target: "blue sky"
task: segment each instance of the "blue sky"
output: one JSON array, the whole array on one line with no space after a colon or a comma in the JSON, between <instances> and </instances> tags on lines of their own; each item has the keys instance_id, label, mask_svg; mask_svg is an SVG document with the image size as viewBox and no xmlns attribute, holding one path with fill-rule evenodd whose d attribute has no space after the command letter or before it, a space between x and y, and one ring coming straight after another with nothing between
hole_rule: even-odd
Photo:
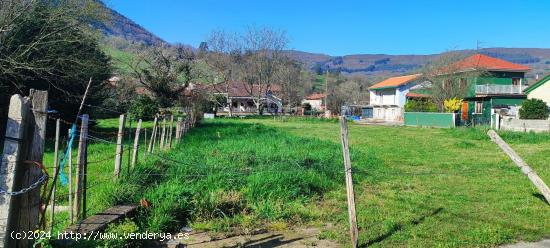
<instances>
[{"instance_id":1,"label":"blue sky","mask_svg":"<svg viewBox=\"0 0 550 248\"><path fill-rule=\"evenodd\" d=\"M213 29L222 29L232 32L241 32L248 26L267 26L286 31L290 41L289 48L303 51L339 55L367 53L403 54L430 54L452 49L474 49L478 40L482 47L527 47L550 48L550 1L544 0L404 0L323 1L303 0L112 0L106 0L107 5L135 21L168 42L180 42L197 47Z\"/></svg>"}]
</instances>

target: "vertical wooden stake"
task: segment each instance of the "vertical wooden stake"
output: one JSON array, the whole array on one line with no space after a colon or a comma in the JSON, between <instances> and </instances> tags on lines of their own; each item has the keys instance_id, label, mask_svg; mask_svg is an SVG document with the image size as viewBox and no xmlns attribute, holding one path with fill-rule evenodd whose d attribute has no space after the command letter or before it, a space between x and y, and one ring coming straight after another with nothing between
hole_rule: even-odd
<instances>
[{"instance_id":1,"label":"vertical wooden stake","mask_svg":"<svg viewBox=\"0 0 550 248\"><path fill-rule=\"evenodd\" d=\"M48 96L48 92L30 89L30 96L32 108L30 122L30 134L27 138L29 142L28 144L26 160L42 163L45 143L47 114ZM40 187L38 187L20 196L21 201L19 221L19 231L33 231L39 228L39 217L41 206ZM22 179L22 188L27 188L41 177L43 173L41 169L37 166L30 166L28 165L21 168L24 173ZM26 239L17 241L19 247L27 247L32 246L31 241L33 240Z\"/></svg>"},{"instance_id":2,"label":"vertical wooden stake","mask_svg":"<svg viewBox=\"0 0 550 248\"><path fill-rule=\"evenodd\" d=\"M84 183L85 169L87 162L86 152L87 148L88 122L89 118L88 114L84 114L81 118L81 126L79 139L78 152L78 156L76 172L76 187L74 201L74 214L75 222L81 218L81 209L83 198L83 191L86 186Z\"/></svg>"},{"instance_id":3,"label":"vertical wooden stake","mask_svg":"<svg viewBox=\"0 0 550 248\"><path fill-rule=\"evenodd\" d=\"M348 208L350 227L350 237L354 248L358 247L358 231L356 214L355 205L353 184L352 175L352 170L351 161L350 157L349 150L348 129L346 120L344 116L340 117L341 136L343 156L344 161L346 185L348 204Z\"/></svg>"},{"instance_id":4,"label":"vertical wooden stake","mask_svg":"<svg viewBox=\"0 0 550 248\"><path fill-rule=\"evenodd\" d=\"M176 143L178 143L179 144L181 139L182 131L182 117L178 117L177 123L176 127L177 125L176 132Z\"/></svg>"},{"instance_id":5,"label":"vertical wooden stake","mask_svg":"<svg viewBox=\"0 0 550 248\"><path fill-rule=\"evenodd\" d=\"M56 119L56 130L54 148L54 170L53 174L56 175L57 173L57 169L59 161L58 158L59 149L60 129L60 119ZM53 229L55 222L55 205L56 185L52 183L52 191L50 207L51 207L50 214L51 220L50 233L53 233Z\"/></svg>"},{"instance_id":6,"label":"vertical wooden stake","mask_svg":"<svg viewBox=\"0 0 550 248\"><path fill-rule=\"evenodd\" d=\"M125 120L125 116L123 113L119 118L119 126L117 139L117 143L115 160L114 173L115 179L119 178L121 170L122 161L123 155L123 140L124 132Z\"/></svg>"},{"instance_id":7,"label":"vertical wooden stake","mask_svg":"<svg viewBox=\"0 0 550 248\"><path fill-rule=\"evenodd\" d=\"M85 219L87 216L87 180L88 173L87 172L87 154L88 142L87 144L88 137L87 139L88 133L88 123L89 117L86 113L83 117L85 116L87 122L82 124L83 129L82 127L81 135L85 135L85 144L83 150L84 161L83 166L82 183L83 187L82 188L82 219Z\"/></svg>"},{"instance_id":8,"label":"vertical wooden stake","mask_svg":"<svg viewBox=\"0 0 550 248\"><path fill-rule=\"evenodd\" d=\"M128 148L127 169L127 173L131 172L130 171L131 161L131 154L129 149L131 140L132 140L131 134L132 130L131 131L132 125L132 118L129 118L128 135Z\"/></svg>"},{"instance_id":9,"label":"vertical wooden stake","mask_svg":"<svg viewBox=\"0 0 550 248\"><path fill-rule=\"evenodd\" d=\"M174 116L172 115L171 114L170 119L169 133L168 138L168 148L172 149L172 144L173 132Z\"/></svg>"},{"instance_id":10,"label":"vertical wooden stake","mask_svg":"<svg viewBox=\"0 0 550 248\"><path fill-rule=\"evenodd\" d=\"M132 171L137 162L139 147L139 138L141 129L142 121L140 118L139 120L136 128L135 135L133 149L133 153L132 158L131 167Z\"/></svg>"},{"instance_id":11,"label":"vertical wooden stake","mask_svg":"<svg viewBox=\"0 0 550 248\"><path fill-rule=\"evenodd\" d=\"M158 118L159 117L155 116L153 124L153 128L152 132L148 149L148 152L151 153L153 152L154 146L156 135L157 126Z\"/></svg>"},{"instance_id":12,"label":"vertical wooden stake","mask_svg":"<svg viewBox=\"0 0 550 248\"><path fill-rule=\"evenodd\" d=\"M74 197L73 190L73 182L72 178L73 178L72 157L72 147L68 147L68 162L67 160L68 168L68 200L70 211L70 223L72 224L74 220L74 216L73 201ZM71 129L68 130L68 136L66 137L70 137L71 133Z\"/></svg>"},{"instance_id":13,"label":"vertical wooden stake","mask_svg":"<svg viewBox=\"0 0 550 248\"><path fill-rule=\"evenodd\" d=\"M148 129L144 128L144 146L143 146L145 151L144 152L144 158L146 158L148 152L147 141L147 130Z\"/></svg>"},{"instance_id":14,"label":"vertical wooden stake","mask_svg":"<svg viewBox=\"0 0 550 248\"><path fill-rule=\"evenodd\" d=\"M28 100L19 95L13 95L10 100L2 160L0 168L0 184L3 190L11 192L21 189L16 179L19 175L19 171L17 167L23 166L21 161L25 151L26 133L30 107ZM18 218L20 207L18 197L5 194L0 194L0 247L14 247L17 240L12 239L10 233L13 231L18 231Z\"/></svg>"},{"instance_id":15,"label":"vertical wooden stake","mask_svg":"<svg viewBox=\"0 0 550 248\"><path fill-rule=\"evenodd\" d=\"M162 130L160 138L160 148L162 151L165 147L166 130L166 116L163 117Z\"/></svg>"}]
</instances>

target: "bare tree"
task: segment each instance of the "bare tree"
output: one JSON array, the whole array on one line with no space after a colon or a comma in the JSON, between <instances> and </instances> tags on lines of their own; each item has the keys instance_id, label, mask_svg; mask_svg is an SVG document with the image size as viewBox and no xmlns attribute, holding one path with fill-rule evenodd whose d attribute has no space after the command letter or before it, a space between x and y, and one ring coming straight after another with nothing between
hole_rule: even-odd
<instances>
[{"instance_id":1,"label":"bare tree","mask_svg":"<svg viewBox=\"0 0 550 248\"><path fill-rule=\"evenodd\" d=\"M485 75L487 72L485 69L477 67L477 65L465 65L460 61L468 55L463 53L453 51L449 51L440 55L434 60L427 64L421 71L425 80L431 83L430 87L432 92L432 100L437 106L439 111L444 111L444 101L453 98L463 98L471 87L473 83L471 79L477 77Z\"/></svg>"},{"instance_id":2,"label":"bare tree","mask_svg":"<svg viewBox=\"0 0 550 248\"><path fill-rule=\"evenodd\" d=\"M251 96L253 96L253 100L259 114L261 114L262 97L266 90L270 88L281 60L283 50L287 47L288 41L285 32L275 30L265 27L261 28L255 27L249 27L246 33L243 37L244 53L241 58L241 77L248 86L247 88Z\"/></svg>"},{"instance_id":3,"label":"bare tree","mask_svg":"<svg viewBox=\"0 0 550 248\"><path fill-rule=\"evenodd\" d=\"M173 106L176 101L181 100L192 79L195 78L194 72L194 55L192 51L184 47L173 47L157 46L149 47L141 46L142 51L128 64L132 71L132 75L148 90L152 93L161 107L168 107Z\"/></svg>"},{"instance_id":4,"label":"bare tree","mask_svg":"<svg viewBox=\"0 0 550 248\"><path fill-rule=\"evenodd\" d=\"M213 69L209 75L207 75L208 81L214 84L223 84L225 89L225 93L227 93L226 99L226 103L229 108L229 116L232 116L232 102L229 96L230 90L237 70L236 63L241 52L240 44L236 36L232 35L220 30L216 30L211 33L207 41L203 46L199 54L204 60L209 67ZM213 97L212 100L216 102L217 98Z\"/></svg>"},{"instance_id":5,"label":"bare tree","mask_svg":"<svg viewBox=\"0 0 550 248\"><path fill-rule=\"evenodd\" d=\"M281 90L280 94L283 106L283 110L287 110L288 111L290 107L296 106L300 104L301 96L303 96L304 91L305 87L305 82L309 79L306 74L308 73L303 71L302 65L298 62L287 57L282 57L281 62L277 71L276 78L277 82L280 86Z\"/></svg>"}]
</instances>

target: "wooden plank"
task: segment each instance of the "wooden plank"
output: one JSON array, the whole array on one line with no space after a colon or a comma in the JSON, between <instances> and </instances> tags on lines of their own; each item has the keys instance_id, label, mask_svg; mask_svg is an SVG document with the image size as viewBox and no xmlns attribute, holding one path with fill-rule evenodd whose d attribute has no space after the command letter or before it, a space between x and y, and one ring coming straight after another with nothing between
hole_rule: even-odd
<instances>
[{"instance_id":1,"label":"wooden plank","mask_svg":"<svg viewBox=\"0 0 550 248\"><path fill-rule=\"evenodd\" d=\"M45 144L47 114L48 98L48 92L30 89L30 99L32 108L29 120L30 127L29 128L28 144L26 160L42 163ZM41 204L41 188L37 187L20 196L20 200L19 231L33 231L39 228L39 221ZM20 168L24 171L21 188L27 188L38 180L43 174L42 169L37 166L24 166ZM17 240L17 247L27 247L32 246L32 240L27 239Z\"/></svg>"},{"instance_id":2,"label":"wooden plank","mask_svg":"<svg viewBox=\"0 0 550 248\"><path fill-rule=\"evenodd\" d=\"M30 108L30 104L28 100L19 95L13 95L10 100L2 160L0 168L0 189L9 192L20 189L19 182L16 178L17 167L21 165L21 159L23 155L24 145L26 130L26 124ZM17 231L17 224L19 209L17 198L6 194L0 194L0 247L15 247L15 242L9 234L13 231Z\"/></svg>"},{"instance_id":3,"label":"wooden plank","mask_svg":"<svg viewBox=\"0 0 550 248\"><path fill-rule=\"evenodd\" d=\"M141 130L142 121L140 118L139 120L136 128L134 141L133 148L133 152L131 166L132 170L134 168L137 162L138 155L139 149L139 138Z\"/></svg>"},{"instance_id":4,"label":"wooden plank","mask_svg":"<svg viewBox=\"0 0 550 248\"><path fill-rule=\"evenodd\" d=\"M102 212L89 217L77 224L72 225L63 232L68 232L79 233L84 234L94 232L94 233L99 232L105 230L108 226L110 224L132 216L134 215L138 207L134 205L123 205L112 207Z\"/></svg>"},{"instance_id":5,"label":"wooden plank","mask_svg":"<svg viewBox=\"0 0 550 248\"><path fill-rule=\"evenodd\" d=\"M354 193L352 175L352 169L350 156L349 152L349 148L348 131L347 122L344 116L340 116L341 137L342 147L344 164L345 170L345 176L346 186L348 205L348 209L350 228L350 237L354 248L358 247L358 231L356 213L354 197Z\"/></svg>"},{"instance_id":6,"label":"wooden plank","mask_svg":"<svg viewBox=\"0 0 550 248\"><path fill-rule=\"evenodd\" d=\"M489 130L487 134L488 134L492 141L496 143L500 147L503 152L507 154L510 158L521 170L530 180L535 186L539 190L546 200L549 205L550 203L550 189L544 182L536 173L508 144L493 130Z\"/></svg>"},{"instance_id":7,"label":"wooden plank","mask_svg":"<svg viewBox=\"0 0 550 248\"><path fill-rule=\"evenodd\" d=\"M123 154L123 140L125 121L125 116L123 113L119 118L119 126L117 138L116 152L115 157L114 173L115 179L119 177L120 175L122 162Z\"/></svg>"}]
</instances>

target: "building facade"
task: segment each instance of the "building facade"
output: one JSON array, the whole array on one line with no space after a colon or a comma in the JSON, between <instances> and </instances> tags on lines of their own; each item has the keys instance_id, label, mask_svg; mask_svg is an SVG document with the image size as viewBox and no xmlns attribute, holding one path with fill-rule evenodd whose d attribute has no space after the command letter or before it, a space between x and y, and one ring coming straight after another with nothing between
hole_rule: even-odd
<instances>
[{"instance_id":1,"label":"building facade","mask_svg":"<svg viewBox=\"0 0 550 248\"><path fill-rule=\"evenodd\" d=\"M370 87L369 86L370 98L370 104L373 108L373 119L391 122L402 122L403 120L404 106L406 102L406 96L412 87L416 85L420 82L421 74L409 75L389 78Z\"/></svg>"},{"instance_id":2,"label":"building facade","mask_svg":"<svg viewBox=\"0 0 550 248\"><path fill-rule=\"evenodd\" d=\"M547 75L547 76L543 78L534 84L525 89L524 93L527 94L527 98L530 99L539 99L544 101L549 107L550 105L550 75Z\"/></svg>"}]
</instances>

